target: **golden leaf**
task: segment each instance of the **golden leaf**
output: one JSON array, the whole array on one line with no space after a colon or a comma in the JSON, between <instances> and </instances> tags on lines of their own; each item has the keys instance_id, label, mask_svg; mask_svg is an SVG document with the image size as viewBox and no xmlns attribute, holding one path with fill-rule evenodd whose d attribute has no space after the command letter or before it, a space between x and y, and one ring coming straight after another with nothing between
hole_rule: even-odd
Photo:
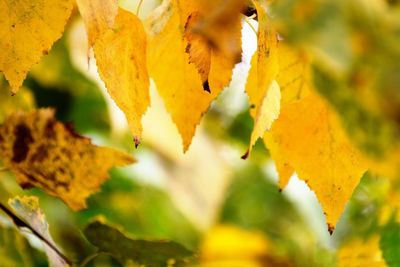
<instances>
[{"instance_id":1,"label":"golden leaf","mask_svg":"<svg viewBox=\"0 0 400 267\"><path fill-rule=\"evenodd\" d=\"M31 67L38 62L43 55L47 54L53 43L61 37L65 25L71 13L73 2L72 0L59 0L55 1L37 0L23 0L19 1L5 0L0 2L0 51L0 71L4 72L6 78L9 82L13 92L16 93L21 85Z\"/></svg>"},{"instance_id":2,"label":"golden leaf","mask_svg":"<svg viewBox=\"0 0 400 267\"><path fill-rule=\"evenodd\" d=\"M249 97L250 107L250 113L254 120L254 127L251 135L249 149L247 153L241 158L246 158L249 154L257 139L263 136L265 130L269 130L273 122L279 115L281 95L279 86L275 80L279 70L278 59L278 43L277 34L271 25L270 21L263 7L256 4L259 25L257 35L257 52L253 56L251 62L251 67L246 85L246 92Z\"/></svg>"},{"instance_id":3,"label":"golden leaf","mask_svg":"<svg viewBox=\"0 0 400 267\"><path fill-rule=\"evenodd\" d=\"M141 21L131 12L119 9L118 14L115 20L115 25L113 30L109 30L102 35L96 42L94 49L99 74L105 83L109 93L121 110L125 113L132 132L134 136L135 144L138 145L141 139L142 129L141 119L150 104L149 87L149 77L147 72L146 57L146 35Z\"/></svg>"},{"instance_id":4,"label":"golden leaf","mask_svg":"<svg viewBox=\"0 0 400 267\"><path fill-rule=\"evenodd\" d=\"M360 152L355 148L344 133L339 120L337 116L317 94L311 94L304 98L286 105L281 110L279 118L273 122L269 135L271 139L265 143L273 142L273 146L267 146L271 151L272 156L279 155L279 161L283 162L294 168L299 178L305 181L315 193L326 215L329 231L333 230L346 204L367 168L367 164Z\"/></svg>"},{"instance_id":5,"label":"golden leaf","mask_svg":"<svg viewBox=\"0 0 400 267\"><path fill-rule=\"evenodd\" d=\"M54 109L39 109L28 113L17 112L7 117L4 123L0 128L0 155L4 164L15 176L18 183L25 189L38 187L48 194L59 198L75 211L86 207L85 199L91 194L97 192L101 184L108 179L108 170L114 166L120 166L132 163L136 161L130 155L110 148L96 146L91 144L90 139L77 134L70 125L58 122L54 117Z\"/></svg>"},{"instance_id":6,"label":"golden leaf","mask_svg":"<svg viewBox=\"0 0 400 267\"><path fill-rule=\"evenodd\" d=\"M278 54L279 72L275 78L280 87L281 93L281 98L280 107L281 109L294 101L299 100L307 96L310 92L312 83L311 78L310 61L306 54L296 50L281 41L278 47ZM263 139L266 147L269 148L271 155L275 162L276 167L279 174L279 185L282 190L287 184L294 171L294 170L287 161L280 153L277 153L279 150L276 143L274 143L271 133L265 131Z\"/></svg>"},{"instance_id":7,"label":"golden leaf","mask_svg":"<svg viewBox=\"0 0 400 267\"><path fill-rule=\"evenodd\" d=\"M231 225L219 225L207 233L207 234L200 248L200 256L201 266L213 267L220 266L244 267L279 266L292 266L288 261L279 258L271 253L272 249L269 241L264 235L258 232L246 231Z\"/></svg>"},{"instance_id":8,"label":"golden leaf","mask_svg":"<svg viewBox=\"0 0 400 267\"><path fill-rule=\"evenodd\" d=\"M208 44L219 52L224 53L230 58L234 59L238 63L241 57L241 48L237 44L237 39L239 35L238 30L240 31L241 27L241 12L245 10L245 4L248 2L244 0L219 0L217 1L201 0L197 2L198 6L201 6L204 11L205 16L193 27L193 31L204 37Z\"/></svg>"},{"instance_id":9,"label":"golden leaf","mask_svg":"<svg viewBox=\"0 0 400 267\"><path fill-rule=\"evenodd\" d=\"M204 16L204 10L199 3L192 1L165 0L160 7L155 10L147 20L145 25L149 36L148 55L148 65L150 75L154 80L160 95L164 100L167 110L170 114L183 140L184 152L188 149L195 132L196 126L212 101L218 96L221 91L230 81L235 61L216 51L199 36L191 31L191 25L200 19L196 16ZM240 21L234 36L236 46L240 46ZM203 48L198 51L198 47Z\"/></svg>"},{"instance_id":10,"label":"golden leaf","mask_svg":"<svg viewBox=\"0 0 400 267\"><path fill-rule=\"evenodd\" d=\"M89 46L93 46L98 38L108 30L114 28L114 20L117 15L118 11L118 2L115 0L77 0L77 4L81 15L84 21L88 35Z\"/></svg>"}]
</instances>

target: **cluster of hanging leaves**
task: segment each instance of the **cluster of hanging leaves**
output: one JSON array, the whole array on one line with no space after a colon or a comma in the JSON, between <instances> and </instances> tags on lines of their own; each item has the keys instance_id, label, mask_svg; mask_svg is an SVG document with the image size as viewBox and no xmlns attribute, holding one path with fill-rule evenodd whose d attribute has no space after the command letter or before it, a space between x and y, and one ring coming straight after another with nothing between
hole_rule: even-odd
<instances>
[{"instance_id":1,"label":"cluster of hanging leaves","mask_svg":"<svg viewBox=\"0 0 400 267\"><path fill-rule=\"evenodd\" d=\"M244 0L165 0L143 22L134 14L119 7L116 0L77 0L76 4L86 26L89 44L93 49L99 73L110 95L125 114L137 146L141 140L142 129L141 120L150 104L149 87L151 77L182 138L184 151L188 150L198 124L212 102L230 82L233 68L241 59L241 26L247 12L252 9L258 22L257 37L257 50L253 56L245 90L249 98L250 113L255 123L244 158L248 157L256 141L262 138L274 161L280 177L280 187L284 188L294 172L314 191L325 212L329 230L333 230L361 177L367 170L396 180L400 174L400 93L399 89L400 27L399 8L394 1L372 0L343 1L267 0L248 1ZM17 180L23 188L38 187L47 193L60 198L74 210L85 208L85 197L97 190L107 177L108 168L132 163L134 159L124 153L91 145L89 140L75 133L71 126L55 121L53 110L37 110L28 113L18 112L8 117L0 128L0 155L6 167L15 174ZM0 50L0 68L16 95L28 72L61 36L75 3L71 0L46 1L42 0L18 1L6 0L0 2ZM105 226L93 225L87 229L89 236L92 228ZM135 242L127 241L132 246L136 246Z\"/></svg>"}]
</instances>

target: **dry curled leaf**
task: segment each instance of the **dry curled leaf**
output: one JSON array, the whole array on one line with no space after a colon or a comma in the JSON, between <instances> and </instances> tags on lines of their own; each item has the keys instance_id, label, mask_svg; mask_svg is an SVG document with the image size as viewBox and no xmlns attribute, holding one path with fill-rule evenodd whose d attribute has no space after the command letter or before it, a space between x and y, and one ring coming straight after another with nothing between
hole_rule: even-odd
<instances>
[{"instance_id":1,"label":"dry curled leaf","mask_svg":"<svg viewBox=\"0 0 400 267\"><path fill-rule=\"evenodd\" d=\"M75 211L86 207L85 199L90 195L98 191L101 184L109 177L108 170L114 166L120 166L133 163L135 159L127 154L114 149L92 145L89 138L81 136L75 132L71 125L58 122L54 117L54 109L39 109L27 113L17 112L7 117L4 123L0 128L0 157L5 165L15 176L18 183L25 189L38 187L48 194L59 198Z\"/></svg>"},{"instance_id":2,"label":"dry curled leaf","mask_svg":"<svg viewBox=\"0 0 400 267\"><path fill-rule=\"evenodd\" d=\"M33 65L37 63L42 56L48 53L53 43L60 38L64 30L65 25L70 16L73 5L73 0L58 0L54 1L38 0L23 0L19 1L9 0L0 1L0 51L0 71L4 72L5 77L9 82L13 92L16 93L23 82L28 72Z\"/></svg>"},{"instance_id":3,"label":"dry curled leaf","mask_svg":"<svg viewBox=\"0 0 400 267\"><path fill-rule=\"evenodd\" d=\"M161 6L154 10L145 24L149 38L148 49L148 67L150 75L154 80L158 90L165 103L166 107L178 129L183 141L184 152L188 149L195 132L196 127L202 116L208 108L212 100L216 98L224 87L228 85L231 78L233 65L238 61L220 54L207 44L191 30L191 25L204 15L204 10L200 8L196 1L165 0ZM235 45L240 47L240 18L236 34L234 35ZM202 47L201 51L196 51L198 47Z\"/></svg>"}]
</instances>

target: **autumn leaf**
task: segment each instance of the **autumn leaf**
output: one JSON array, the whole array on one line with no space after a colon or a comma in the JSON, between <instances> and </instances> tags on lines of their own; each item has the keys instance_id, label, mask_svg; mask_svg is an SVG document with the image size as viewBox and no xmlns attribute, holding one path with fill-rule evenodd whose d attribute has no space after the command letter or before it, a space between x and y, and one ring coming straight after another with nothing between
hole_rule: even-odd
<instances>
[{"instance_id":1,"label":"autumn leaf","mask_svg":"<svg viewBox=\"0 0 400 267\"><path fill-rule=\"evenodd\" d=\"M241 53L241 48L237 46L237 39L239 35L240 27L241 12L245 9L246 0L221 0L215 1L201 0L197 3L205 12L205 16L195 24L192 30L202 36L203 36L207 43L217 50L228 55L229 58L236 59L236 62L240 61Z\"/></svg>"},{"instance_id":2,"label":"autumn leaf","mask_svg":"<svg viewBox=\"0 0 400 267\"><path fill-rule=\"evenodd\" d=\"M122 264L124 265L136 263L136 264L148 266L173 266L189 262L193 257L193 253L185 248L181 245L172 241L164 240L153 240L135 239L127 236L120 230L99 221L94 221L88 225L84 231L86 238L102 252L108 253Z\"/></svg>"},{"instance_id":3,"label":"autumn leaf","mask_svg":"<svg viewBox=\"0 0 400 267\"><path fill-rule=\"evenodd\" d=\"M272 123L279 115L281 95L279 86L275 79L279 71L278 52L278 40L277 33L273 28L266 12L262 6L256 4L258 19L257 44L257 51L253 56L251 62L251 68L248 76L245 90L249 97L250 107L250 113L254 120L254 127L251 135L249 149L247 153L241 158L247 158L251 150L258 138L262 137L265 131L270 129Z\"/></svg>"},{"instance_id":4,"label":"autumn leaf","mask_svg":"<svg viewBox=\"0 0 400 267\"><path fill-rule=\"evenodd\" d=\"M183 6L188 14L185 26L184 36L187 41L186 51L190 56L190 62L196 65L202 80L204 90L208 91L213 90L219 91L223 88L229 85L231 78L234 65L241 61L241 16L240 12L243 8L243 1L225 1L221 0L215 1L202 0L200 1L183 1ZM211 40L209 34L214 35L217 28L218 28L219 39ZM207 24L211 24L209 29L204 28ZM216 20L214 18L223 18Z\"/></svg>"},{"instance_id":5,"label":"autumn leaf","mask_svg":"<svg viewBox=\"0 0 400 267\"><path fill-rule=\"evenodd\" d=\"M355 85L356 89L347 85L347 81L337 81L334 77L321 67L313 66L314 79L316 88L338 112L340 115L342 123L347 133L355 145L360 148L368 159L371 171L382 176L394 179L400 178L400 139L398 138L399 126L397 119L393 120L389 119L387 115L380 114L386 109L376 109L377 103L371 104L371 99L379 102L394 101L399 98L393 93L387 93L394 97L387 97L383 100L379 98L370 86L375 83L363 81L358 82L369 84L362 86L368 88L360 88L360 85ZM388 108L399 106L396 104L390 104ZM367 79L364 77L358 77L357 79ZM361 73L357 75L366 75ZM356 77L351 78L356 79Z\"/></svg>"},{"instance_id":6,"label":"autumn leaf","mask_svg":"<svg viewBox=\"0 0 400 267\"><path fill-rule=\"evenodd\" d=\"M75 132L71 125L59 123L54 117L54 109L39 109L28 113L18 112L7 117L4 123L0 128L0 157L5 165L15 176L18 183L25 189L38 187L48 194L59 198L75 211L86 207L85 199L90 195L98 191L100 186L108 177L108 170L114 166L120 166L135 162L131 156L119 151L110 148L100 147L91 144L90 139L79 135Z\"/></svg>"},{"instance_id":7,"label":"autumn leaf","mask_svg":"<svg viewBox=\"0 0 400 267\"><path fill-rule=\"evenodd\" d=\"M142 131L141 119L150 104L149 87L150 83L146 63L146 35L141 21L132 13L119 8L115 23L114 29L106 31L95 43L94 50L99 73L104 82L109 93L116 103L125 114L133 134L136 146L140 143Z\"/></svg>"},{"instance_id":8,"label":"autumn leaf","mask_svg":"<svg viewBox=\"0 0 400 267\"><path fill-rule=\"evenodd\" d=\"M209 267L216 266L234 266L259 267L263 266L267 267L280 266L280 267L292 265L285 260L279 258L271 252L271 245L267 238L261 233L253 231L246 231L232 225L219 225L210 230L207 234L200 248L200 256L201 266L205 266Z\"/></svg>"},{"instance_id":9,"label":"autumn leaf","mask_svg":"<svg viewBox=\"0 0 400 267\"><path fill-rule=\"evenodd\" d=\"M47 222L46 218L43 212L39 206L39 201L37 197L31 196L27 196L21 197L17 196L14 198L9 200L9 204L19 216L25 220L29 225L46 239L53 247L57 248L50 234L49 230L49 226ZM51 266L61 267L64 266L69 265L66 261L55 252L53 248L49 247L44 241L43 244Z\"/></svg>"},{"instance_id":10,"label":"autumn leaf","mask_svg":"<svg viewBox=\"0 0 400 267\"><path fill-rule=\"evenodd\" d=\"M37 0L23 0L19 1L5 0L0 2L0 49L2 52L0 55L0 71L2 71L9 82L13 93L17 92L31 67L38 62L43 55L47 54L53 43L60 38L64 30L64 27L71 13L73 2L72 0L59 0L55 1Z\"/></svg>"},{"instance_id":11,"label":"autumn leaf","mask_svg":"<svg viewBox=\"0 0 400 267\"><path fill-rule=\"evenodd\" d=\"M279 72L275 78L280 87L281 93L281 101L280 106L282 108L294 101L299 100L305 97L309 94L312 87L310 60L308 56L303 52L296 49L282 42L279 42L278 51ZM271 133L265 130L263 139L266 146L270 151L272 158L274 159L276 168L279 174L279 183L281 190L286 186L294 172L293 168L278 151L277 143L274 142Z\"/></svg>"},{"instance_id":12,"label":"autumn leaf","mask_svg":"<svg viewBox=\"0 0 400 267\"><path fill-rule=\"evenodd\" d=\"M118 2L115 0L77 0L77 4L81 15L83 19L85 24L88 37L89 47L93 46L98 38L102 36L108 29L112 29L114 26L114 20L117 15L118 11Z\"/></svg>"},{"instance_id":13,"label":"autumn leaf","mask_svg":"<svg viewBox=\"0 0 400 267\"><path fill-rule=\"evenodd\" d=\"M148 67L150 75L154 80L160 95L164 100L167 110L171 115L172 119L177 126L179 132L182 137L184 152L188 149L195 132L196 126L212 101L216 98L224 87L228 85L232 74L232 69L237 60L230 58L218 52L193 31L191 26L204 17L204 10L198 8L198 3L193 1L167 0L150 15L145 24L149 38L148 49ZM240 22L235 35L235 46L240 47Z\"/></svg>"},{"instance_id":14,"label":"autumn leaf","mask_svg":"<svg viewBox=\"0 0 400 267\"><path fill-rule=\"evenodd\" d=\"M269 133L271 139L266 144L271 151L272 157L279 155L279 160L292 167L296 172L299 178L305 181L315 193L326 215L329 231L333 230L346 204L367 168L367 164L364 158L348 139L341 127L339 119L332 109L317 95L313 93L302 99L291 103L282 108L279 118L274 122ZM271 141L273 145L269 145Z\"/></svg>"}]
</instances>

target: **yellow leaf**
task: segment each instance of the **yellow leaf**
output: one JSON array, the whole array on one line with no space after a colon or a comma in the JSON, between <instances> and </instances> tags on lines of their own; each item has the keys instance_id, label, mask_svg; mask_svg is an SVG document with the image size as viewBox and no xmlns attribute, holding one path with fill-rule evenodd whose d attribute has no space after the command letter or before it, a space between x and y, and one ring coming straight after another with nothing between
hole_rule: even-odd
<instances>
[{"instance_id":1,"label":"yellow leaf","mask_svg":"<svg viewBox=\"0 0 400 267\"><path fill-rule=\"evenodd\" d=\"M288 262L271 254L271 251L269 242L263 234L256 232L246 231L234 226L226 225L220 225L209 231L206 236L200 248L200 256L201 266L213 267L220 266L245 267L278 266L291 266Z\"/></svg>"},{"instance_id":2,"label":"yellow leaf","mask_svg":"<svg viewBox=\"0 0 400 267\"><path fill-rule=\"evenodd\" d=\"M150 75L154 80L160 95L164 100L167 110L170 114L183 140L184 152L188 149L195 132L196 126L212 101L218 96L221 91L230 81L235 60L217 52L191 31L191 25L204 15L204 10L196 1L189 1L165 0L162 5L153 12L147 20L145 25L149 36L148 53L148 65ZM240 19L239 26L234 34L235 46L240 46Z\"/></svg>"},{"instance_id":3,"label":"yellow leaf","mask_svg":"<svg viewBox=\"0 0 400 267\"><path fill-rule=\"evenodd\" d=\"M138 145L141 139L142 129L141 119L150 104L149 87L149 77L147 72L146 57L146 35L141 21L131 12L119 9L118 14L115 20L115 25L113 30L109 30L102 35L95 43L94 50L99 73L104 82L109 93L121 110L125 113L132 132L134 136L135 144Z\"/></svg>"},{"instance_id":4,"label":"yellow leaf","mask_svg":"<svg viewBox=\"0 0 400 267\"><path fill-rule=\"evenodd\" d=\"M89 47L93 46L98 38L108 30L114 28L114 20L117 15L118 11L118 2L115 0L77 0L77 4L81 15L84 21L88 35Z\"/></svg>"},{"instance_id":5,"label":"yellow leaf","mask_svg":"<svg viewBox=\"0 0 400 267\"><path fill-rule=\"evenodd\" d=\"M241 48L237 44L237 39L239 35L238 30L240 31L241 27L240 25L241 13L245 8L246 0L219 0L215 1L201 0L197 4L203 8L205 16L191 29L197 33L204 37L208 44L209 44L218 51L226 54L230 58L235 59L236 62L239 62L241 57Z\"/></svg>"},{"instance_id":6,"label":"yellow leaf","mask_svg":"<svg viewBox=\"0 0 400 267\"><path fill-rule=\"evenodd\" d=\"M281 93L281 104L280 102L281 109L294 101L299 100L307 96L310 92L312 82L311 79L310 61L307 55L290 47L282 41L278 44L279 72L275 78L280 87ZM267 131L264 135L263 139L266 146L270 151L271 155L275 162L276 167L279 174L279 180L280 188L283 189L287 184L294 171L294 169L280 153L276 143L274 142L271 134Z\"/></svg>"},{"instance_id":7,"label":"yellow leaf","mask_svg":"<svg viewBox=\"0 0 400 267\"><path fill-rule=\"evenodd\" d=\"M78 135L69 124L63 124L54 119L54 110L48 109L39 109L28 113L18 112L9 116L0 128L0 157L5 165L15 176L18 183L25 189L38 187L48 194L59 198L75 211L86 207L85 199L91 194L97 192L101 184L108 179L108 170L114 166L120 166L133 163L134 159L128 154L109 148L92 145L89 139Z\"/></svg>"},{"instance_id":8,"label":"yellow leaf","mask_svg":"<svg viewBox=\"0 0 400 267\"><path fill-rule=\"evenodd\" d=\"M241 60L241 17L240 12L243 5L243 1L229 1L221 0L215 1L202 0L198 1L183 1L184 8L189 14L185 26L185 37L188 42L185 52L189 53L191 62L195 64L202 78L203 87L206 91L215 90L219 91L223 88L229 85L231 78L234 65ZM209 39L208 30L214 31L218 28L219 37L217 43ZM220 16L224 16L222 20L215 20L216 15L215 12ZM208 23L212 24L209 29L202 29ZM222 39L223 36L229 40Z\"/></svg>"},{"instance_id":9,"label":"yellow leaf","mask_svg":"<svg viewBox=\"0 0 400 267\"><path fill-rule=\"evenodd\" d=\"M317 94L311 94L304 98L286 105L281 110L279 118L275 120L269 133L271 139L267 143L273 142L273 146L267 146L271 151L272 156L279 155L278 160L285 163L294 168L299 178L305 181L315 193L326 215L329 231L333 230L347 202L350 198L362 175L367 169L367 164L360 152L350 143L342 128L337 116Z\"/></svg>"},{"instance_id":10,"label":"yellow leaf","mask_svg":"<svg viewBox=\"0 0 400 267\"><path fill-rule=\"evenodd\" d=\"M195 64L201 78L204 90L211 92L210 91L209 84L208 80L210 72L211 60L211 49L204 38L191 32L191 28L198 22L201 17L200 12L192 12L188 17L186 22L185 27L184 35L188 43L185 50L189 55L189 62Z\"/></svg>"},{"instance_id":11,"label":"yellow leaf","mask_svg":"<svg viewBox=\"0 0 400 267\"><path fill-rule=\"evenodd\" d=\"M313 84L311 75L310 60L306 53L305 53L287 45L284 41L280 41L278 49L279 67L279 71L276 78L281 90L281 108L294 101L299 100L305 97L309 94Z\"/></svg>"},{"instance_id":12,"label":"yellow leaf","mask_svg":"<svg viewBox=\"0 0 400 267\"><path fill-rule=\"evenodd\" d=\"M272 27L264 8L256 4L259 25L257 35L257 52L253 56L251 62L251 67L247 81L245 90L249 97L250 107L250 113L254 119L254 127L251 135L249 149L247 153L241 158L246 158L249 154L257 139L263 136L264 132L270 128L272 123L279 115L281 95L279 86L275 80L279 70L278 59L278 44L277 33Z\"/></svg>"},{"instance_id":13,"label":"yellow leaf","mask_svg":"<svg viewBox=\"0 0 400 267\"><path fill-rule=\"evenodd\" d=\"M380 249L379 244L380 239L378 235L374 235L364 242L361 238L354 239L347 243L339 249L338 254L339 267L345 267L349 266L356 267L372 266L377 267L383 267L387 266L383 258L382 257L382 253Z\"/></svg>"},{"instance_id":14,"label":"yellow leaf","mask_svg":"<svg viewBox=\"0 0 400 267\"><path fill-rule=\"evenodd\" d=\"M71 13L73 2L72 0L58 0L54 1L40 0L23 0L19 1L7 0L2 0L0 3L0 48L0 71L4 72L6 78L9 82L13 92L16 93L21 85L31 67L38 62L43 55L47 54L53 43L61 37L65 25Z\"/></svg>"}]
</instances>

